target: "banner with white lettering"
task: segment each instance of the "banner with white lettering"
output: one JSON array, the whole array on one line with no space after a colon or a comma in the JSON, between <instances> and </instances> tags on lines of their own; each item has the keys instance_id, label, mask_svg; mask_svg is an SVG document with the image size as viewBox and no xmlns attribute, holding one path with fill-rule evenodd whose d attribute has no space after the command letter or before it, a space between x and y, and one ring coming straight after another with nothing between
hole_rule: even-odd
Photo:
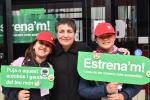
<instances>
[{"instance_id":1,"label":"banner with white lettering","mask_svg":"<svg viewBox=\"0 0 150 100\"><path fill-rule=\"evenodd\" d=\"M109 82L115 82L133 84L145 84L150 82L150 59L143 56L138 56L113 54L100 53L90 52L79 52L78 57L78 65L77 67L79 75L83 78L87 80L91 80Z\"/></svg>"},{"instance_id":2,"label":"banner with white lettering","mask_svg":"<svg viewBox=\"0 0 150 100\"><path fill-rule=\"evenodd\" d=\"M8 87L23 88L27 89L32 88L49 89L53 87L54 77L54 70L52 68L46 67L38 67L24 66L20 67L18 66L14 66L2 65L1 67L0 80L0 84L3 86Z\"/></svg>"},{"instance_id":3,"label":"banner with white lettering","mask_svg":"<svg viewBox=\"0 0 150 100\"><path fill-rule=\"evenodd\" d=\"M33 14L35 15L29 14L31 15L20 15L16 16L18 15L13 16L13 22L12 26L13 30L13 42L16 43L28 43L33 42L34 39L38 32L43 31L47 31L51 32L56 38L55 29L55 25L57 20L56 17L50 15L42 14ZM3 41L3 19L1 15L0 17L0 43L4 42Z\"/></svg>"}]
</instances>

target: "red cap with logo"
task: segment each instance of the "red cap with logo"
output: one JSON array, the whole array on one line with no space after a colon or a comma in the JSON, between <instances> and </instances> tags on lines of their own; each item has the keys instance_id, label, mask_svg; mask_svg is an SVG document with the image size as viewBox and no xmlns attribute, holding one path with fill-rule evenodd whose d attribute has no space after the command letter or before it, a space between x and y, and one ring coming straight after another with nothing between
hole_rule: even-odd
<instances>
[{"instance_id":1,"label":"red cap with logo","mask_svg":"<svg viewBox=\"0 0 150 100\"><path fill-rule=\"evenodd\" d=\"M54 46L55 46L54 39L54 38L50 32L42 32L38 33L38 34L35 39L36 40L43 40L48 42Z\"/></svg>"},{"instance_id":2,"label":"red cap with logo","mask_svg":"<svg viewBox=\"0 0 150 100\"><path fill-rule=\"evenodd\" d=\"M115 33L114 29L110 23L104 22L102 23L97 24L96 28L95 29L95 36L99 36L105 34L109 34L107 33L111 34L110 33L116 34Z\"/></svg>"}]
</instances>

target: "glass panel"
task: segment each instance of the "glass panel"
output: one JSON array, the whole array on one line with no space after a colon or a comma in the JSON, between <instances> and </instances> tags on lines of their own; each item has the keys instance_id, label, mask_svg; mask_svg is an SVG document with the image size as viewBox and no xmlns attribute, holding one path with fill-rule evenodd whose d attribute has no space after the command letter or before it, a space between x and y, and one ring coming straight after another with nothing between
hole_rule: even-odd
<instances>
[{"instance_id":1,"label":"glass panel","mask_svg":"<svg viewBox=\"0 0 150 100\"><path fill-rule=\"evenodd\" d=\"M3 38L3 0L0 0L0 67L1 68L1 64L3 64L4 53L4 49ZM2 93L2 88L0 84L0 100L4 100L4 97ZM1 69L0 70L1 73Z\"/></svg>"},{"instance_id":2,"label":"glass panel","mask_svg":"<svg viewBox=\"0 0 150 100\"><path fill-rule=\"evenodd\" d=\"M122 42L131 41L135 41L137 37L137 24L136 20L137 22L136 13L136 7L134 6L118 6L118 19L116 20L116 24L117 26L115 27L119 28L118 31L117 35L119 41L121 41L119 39L126 38L123 40L121 40ZM122 27L119 27L121 23ZM124 30L124 31L122 30L123 28Z\"/></svg>"},{"instance_id":3,"label":"glass panel","mask_svg":"<svg viewBox=\"0 0 150 100\"><path fill-rule=\"evenodd\" d=\"M4 57L4 47L3 40L4 42L3 33L3 2L4 1L0 0L0 66L2 64L2 60Z\"/></svg>"},{"instance_id":4,"label":"glass panel","mask_svg":"<svg viewBox=\"0 0 150 100\"><path fill-rule=\"evenodd\" d=\"M105 21L105 5L104 4L105 0L91 0L91 30L92 32L90 33L93 33L96 25L97 25L97 23ZM95 35L91 34L92 35L91 38L93 42L94 40L94 36Z\"/></svg>"},{"instance_id":5,"label":"glass panel","mask_svg":"<svg viewBox=\"0 0 150 100\"><path fill-rule=\"evenodd\" d=\"M53 5L54 7L55 8L51 8L51 6L48 6L47 13L50 14L54 15L58 18L74 18L76 22L77 27L77 31L75 40L78 41L83 41L82 22L82 3L80 2L63 2L61 3L57 2ZM64 6L64 5L68 5L69 6Z\"/></svg>"}]
</instances>

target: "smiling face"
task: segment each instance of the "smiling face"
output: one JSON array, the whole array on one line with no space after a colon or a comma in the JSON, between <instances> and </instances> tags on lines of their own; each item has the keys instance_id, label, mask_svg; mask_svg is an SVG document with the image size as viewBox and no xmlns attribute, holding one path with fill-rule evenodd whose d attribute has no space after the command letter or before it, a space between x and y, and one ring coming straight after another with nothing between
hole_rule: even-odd
<instances>
[{"instance_id":1,"label":"smiling face","mask_svg":"<svg viewBox=\"0 0 150 100\"><path fill-rule=\"evenodd\" d=\"M46 59L48 55L52 52L52 46L49 42L45 41L38 41L34 44L33 48L35 51L35 55L36 55L35 59Z\"/></svg>"},{"instance_id":2,"label":"smiling face","mask_svg":"<svg viewBox=\"0 0 150 100\"><path fill-rule=\"evenodd\" d=\"M102 35L96 37L96 42L100 48L104 50L104 52L108 53L112 52L113 46L115 42L116 37L115 34L109 33Z\"/></svg>"},{"instance_id":3,"label":"smiling face","mask_svg":"<svg viewBox=\"0 0 150 100\"><path fill-rule=\"evenodd\" d=\"M70 48L73 43L75 39L75 33L72 27L67 24L59 24L61 25L57 26L57 37L59 42L65 50L66 51Z\"/></svg>"}]
</instances>

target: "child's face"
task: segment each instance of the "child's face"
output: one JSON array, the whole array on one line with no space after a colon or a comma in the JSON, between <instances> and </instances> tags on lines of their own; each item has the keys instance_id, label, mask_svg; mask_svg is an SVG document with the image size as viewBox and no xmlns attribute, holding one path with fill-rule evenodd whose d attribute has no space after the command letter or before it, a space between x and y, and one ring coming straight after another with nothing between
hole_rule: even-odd
<instances>
[{"instance_id":1,"label":"child's face","mask_svg":"<svg viewBox=\"0 0 150 100\"><path fill-rule=\"evenodd\" d=\"M52 51L52 46L49 42L45 41L38 41L34 44L33 48L35 51L36 59L37 57L40 58L47 58L47 57Z\"/></svg>"},{"instance_id":2,"label":"child's face","mask_svg":"<svg viewBox=\"0 0 150 100\"><path fill-rule=\"evenodd\" d=\"M109 33L111 34L106 34L99 36L96 37L96 42L100 48L105 50L111 52L116 38L115 34Z\"/></svg>"}]
</instances>

